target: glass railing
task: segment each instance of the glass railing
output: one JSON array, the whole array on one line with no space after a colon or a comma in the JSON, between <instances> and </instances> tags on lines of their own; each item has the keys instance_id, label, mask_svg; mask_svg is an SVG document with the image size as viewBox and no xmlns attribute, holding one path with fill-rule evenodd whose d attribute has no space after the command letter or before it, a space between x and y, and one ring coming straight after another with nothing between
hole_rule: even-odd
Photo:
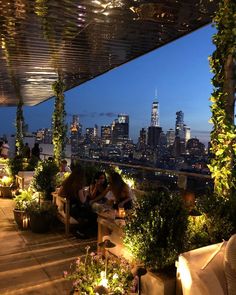
<instances>
[{"instance_id":1,"label":"glass railing","mask_svg":"<svg viewBox=\"0 0 236 295\"><path fill-rule=\"evenodd\" d=\"M134 185L135 189L143 191L155 190L155 189L160 187L164 187L171 191L177 191L194 193L195 196L201 195L213 191L213 181L210 175L207 175L199 173L193 173L182 171L169 170L130 164L123 163L117 162L103 161L90 159L74 158L73 161L81 163L84 167L93 167L101 170L108 171L112 168L120 169L122 174L126 175L130 179L134 180ZM40 158L45 159L49 157L49 155L42 154ZM71 163L71 158L66 158L69 166Z\"/></svg>"}]
</instances>

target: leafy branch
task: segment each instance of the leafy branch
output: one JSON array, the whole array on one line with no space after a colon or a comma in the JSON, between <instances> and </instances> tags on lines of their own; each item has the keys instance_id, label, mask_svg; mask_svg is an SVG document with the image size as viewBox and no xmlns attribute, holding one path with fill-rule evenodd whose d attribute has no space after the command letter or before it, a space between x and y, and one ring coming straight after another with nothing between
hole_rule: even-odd
<instances>
[{"instance_id":1,"label":"leafy branch","mask_svg":"<svg viewBox=\"0 0 236 295\"><path fill-rule=\"evenodd\" d=\"M216 47L216 49L210 58L210 64L214 75L212 79L212 83L214 87L212 95L210 99L212 103L211 107L212 115L211 121L214 125L211 135L211 150L213 157L209 166L211 172L214 179L215 188L215 193L219 196L229 198L236 187L236 130L234 122L234 109L235 101L236 79L236 2L233 0L222 0L219 6L219 9L214 19L214 24L218 31L213 37L213 42Z\"/></svg>"}]
</instances>

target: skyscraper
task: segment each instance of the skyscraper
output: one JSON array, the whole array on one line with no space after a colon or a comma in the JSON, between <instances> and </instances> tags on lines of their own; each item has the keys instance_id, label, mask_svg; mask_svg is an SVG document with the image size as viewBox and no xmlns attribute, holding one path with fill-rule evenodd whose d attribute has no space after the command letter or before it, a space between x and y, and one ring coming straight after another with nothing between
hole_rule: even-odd
<instances>
[{"instance_id":1,"label":"skyscraper","mask_svg":"<svg viewBox=\"0 0 236 295\"><path fill-rule=\"evenodd\" d=\"M80 123L79 125L79 116L77 115L73 115L72 117L72 121L70 127L70 132L71 150L71 154L74 155L78 153L78 142L80 135L81 137L82 131L82 127Z\"/></svg>"},{"instance_id":2,"label":"skyscraper","mask_svg":"<svg viewBox=\"0 0 236 295\"><path fill-rule=\"evenodd\" d=\"M151 126L157 127L161 126L158 124L160 124L159 119L159 103L156 101L155 100L152 104L151 119Z\"/></svg>"},{"instance_id":3,"label":"skyscraper","mask_svg":"<svg viewBox=\"0 0 236 295\"><path fill-rule=\"evenodd\" d=\"M159 104L157 100L157 90L155 90L155 99L153 103L152 104L151 118L151 122L150 126L158 127L160 126L159 109Z\"/></svg>"},{"instance_id":4,"label":"skyscraper","mask_svg":"<svg viewBox=\"0 0 236 295\"><path fill-rule=\"evenodd\" d=\"M166 134L167 140L167 147L172 146L174 144L175 138L175 131L173 129L169 129Z\"/></svg>"},{"instance_id":5,"label":"skyscraper","mask_svg":"<svg viewBox=\"0 0 236 295\"><path fill-rule=\"evenodd\" d=\"M125 114L119 114L117 119L113 122L112 127L112 143L115 144L121 144L127 142L129 138L129 116Z\"/></svg>"},{"instance_id":6,"label":"skyscraper","mask_svg":"<svg viewBox=\"0 0 236 295\"><path fill-rule=\"evenodd\" d=\"M191 131L190 127L189 127L186 125L184 125L184 129L185 139L185 143L189 142L188 141L191 137Z\"/></svg>"},{"instance_id":7,"label":"skyscraper","mask_svg":"<svg viewBox=\"0 0 236 295\"><path fill-rule=\"evenodd\" d=\"M147 141L147 132L145 128L142 128L140 131L140 133L138 141L139 148L141 149L145 148Z\"/></svg>"},{"instance_id":8,"label":"skyscraper","mask_svg":"<svg viewBox=\"0 0 236 295\"><path fill-rule=\"evenodd\" d=\"M98 127L95 123L95 127L91 128L86 128L86 133L85 135L87 140L91 141L92 142L96 141L96 139L98 135Z\"/></svg>"},{"instance_id":9,"label":"skyscraper","mask_svg":"<svg viewBox=\"0 0 236 295\"><path fill-rule=\"evenodd\" d=\"M177 113L176 111L176 117L175 132L175 136L180 138L181 140L185 139L184 124L184 113L182 111L178 111Z\"/></svg>"},{"instance_id":10,"label":"skyscraper","mask_svg":"<svg viewBox=\"0 0 236 295\"><path fill-rule=\"evenodd\" d=\"M155 148L160 145L160 136L162 132L162 128L160 127L155 126L151 126L149 127L148 128L148 137L147 141L148 145L152 148Z\"/></svg>"},{"instance_id":11,"label":"skyscraper","mask_svg":"<svg viewBox=\"0 0 236 295\"><path fill-rule=\"evenodd\" d=\"M111 126L109 125L104 125L102 126L101 127L101 136L102 144L107 145L109 145L111 142Z\"/></svg>"}]
</instances>

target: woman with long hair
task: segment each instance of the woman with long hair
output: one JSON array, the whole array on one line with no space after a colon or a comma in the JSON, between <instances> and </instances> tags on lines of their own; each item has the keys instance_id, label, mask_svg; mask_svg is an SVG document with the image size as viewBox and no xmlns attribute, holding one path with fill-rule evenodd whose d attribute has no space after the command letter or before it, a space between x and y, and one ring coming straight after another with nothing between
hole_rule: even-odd
<instances>
[{"instance_id":1,"label":"woman with long hair","mask_svg":"<svg viewBox=\"0 0 236 295\"><path fill-rule=\"evenodd\" d=\"M95 174L95 175L92 183L89 188L90 205L91 205L96 202L102 202L103 199L106 194L109 190L105 172L101 171L100 171Z\"/></svg>"},{"instance_id":2,"label":"woman with long hair","mask_svg":"<svg viewBox=\"0 0 236 295\"><path fill-rule=\"evenodd\" d=\"M70 215L77 220L78 219L80 226L82 222L88 226L92 225L96 219L88 204L88 195L84 187L86 182L85 179L85 174L84 170L81 166L73 167L72 173L65 179L60 188L59 195L69 199L70 201ZM87 238L87 235L79 229L76 233L79 238Z\"/></svg>"},{"instance_id":3,"label":"woman with long hair","mask_svg":"<svg viewBox=\"0 0 236 295\"><path fill-rule=\"evenodd\" d=\"M112 172L110 175L109 179L109 183L110 189L113 195L114 195L116 206L121 208L130 209L131 209L132 205L132 192L129 186L125 183L120 174L116 172Z\"/></svg>"}]
</instances>

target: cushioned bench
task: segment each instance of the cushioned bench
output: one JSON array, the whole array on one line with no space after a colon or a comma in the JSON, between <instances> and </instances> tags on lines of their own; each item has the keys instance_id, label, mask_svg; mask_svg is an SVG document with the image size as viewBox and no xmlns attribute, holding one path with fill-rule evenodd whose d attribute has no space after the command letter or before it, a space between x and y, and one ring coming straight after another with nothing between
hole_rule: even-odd
<instances>
[{"instance_id":1,"label":"cushioned bench","mask_svg":"<svg viewBox=\"0 0 236 295\"><path fill-rule=\"evenodd\" d=\"M177 265L177 280L180 280L182 288L182 294L185 295L236 295L236 233L229 240L229 241L204 247L183 253L179 257ZM178 290L177 294L181 294L181 290Z\"/></svg>"}]
</instances>

